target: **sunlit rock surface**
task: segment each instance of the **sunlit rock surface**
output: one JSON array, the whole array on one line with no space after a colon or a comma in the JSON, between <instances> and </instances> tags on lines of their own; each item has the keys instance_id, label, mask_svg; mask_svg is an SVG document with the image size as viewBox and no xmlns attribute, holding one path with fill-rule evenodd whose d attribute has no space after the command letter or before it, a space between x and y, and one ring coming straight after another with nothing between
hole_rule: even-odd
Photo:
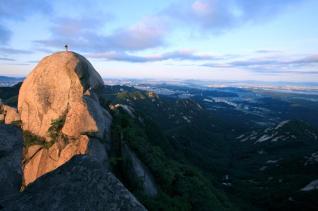
<instances>
[{"instance_id":1,"label":"sunlit rock surface","mask_svg":"<svg viewBox=\"0 0 318 211\"><path fill-rule=\"evenodd\" d=\"M32 72L27 77L20 88L18 100L18 109L21 116L22 126L23 130L35 136L43 139L46 143L31 143L34 139L28 140L28 145L24 152L23 170L24 172L24 184L27 185L40 176L55 169L66 162L74 156L79 154L83 155L89 153L89 143L91 139L97 139L97 141L104 142L108 138L111 122L111 115L100 105L98 94L99 90L103 88L103 81L101 77L86 58L74 52L58 52L41 60ZM105 147L102 144L101 148L105 151Z\"/></svg>"},{"instance_id":2,"label":"sunlit rock surface","mask_svg":"<svg viewBox=\"0 0 318 211\"><path fill-rule=\"evenodd\" d=\"M0 105L0 121L5 123L6 124L10 124L21 121L20 120L20 116L16 108L11 107L7 105L1 104Z\"/></svg>"}]
</instances>

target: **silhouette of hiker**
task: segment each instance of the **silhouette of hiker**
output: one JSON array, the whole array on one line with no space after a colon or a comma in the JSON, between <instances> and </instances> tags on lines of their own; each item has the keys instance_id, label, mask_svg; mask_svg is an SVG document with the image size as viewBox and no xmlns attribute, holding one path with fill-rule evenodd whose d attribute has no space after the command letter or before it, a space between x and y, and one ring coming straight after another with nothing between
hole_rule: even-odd
<instances>
[{"instance_id":1,"label":"silhouette of hiker","mask_svg":"<svg viewBox=\"0 0 318 211\"><path fill-rule=\"evenodd\" d=\"M68 51L68 45L67 44L64 46L66 51Z\"/></svg>"}]
</instances>

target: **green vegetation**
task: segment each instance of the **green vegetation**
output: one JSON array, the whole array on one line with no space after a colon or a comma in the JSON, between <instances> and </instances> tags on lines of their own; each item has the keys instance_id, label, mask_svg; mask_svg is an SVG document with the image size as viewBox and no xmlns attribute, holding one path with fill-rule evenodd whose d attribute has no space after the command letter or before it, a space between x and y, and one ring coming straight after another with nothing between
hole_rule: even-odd
<instances>
[{"instance_id":1,"label":"green vegetation","mask_svg":"<svg viewBox=\"0 0 318 211\"><path fill-rule=\"evenodd\" d=\"M65 115L62 115L60 118L53 120L52 119L51 126L48 130L49 137L52 139L50 141L46 141L45 138L38 136L34 134L29 131L23 131L24 141L24 147L27 148L33 145L40 145L47 149L51 147L57 140L61 138L65 141L67 140L66 136L61 133L61 129L63 128L65 121Z\"/></svg>"},{"instance_id":2,"label":"green vegetation","mask_svg":"<svg viewBox=\"0 0 318 211\"><path fill-rule=\"evenodd\" d=\"M113 86L108 88L111 101L115 104L124 104L133 107L137 119L123 118L118 118L118 114L114 113L114 127L120 123L117 134L117 139L129 144L130 148L134 150L142 160L151 170L156 179L161 191L158 197L154 199L150 199L142 195L141 191L137 192L134 186L129 189L150 209L179 209L184 210L197 208L201 210L209 205L201 204L202 207L193 206L192 197L183 191L182 195L177 194L180 188L178 180L184 186L189 187L198 195L197 191L191 185L200 186L194 178L203 178L201 182L207 187L208 191L201 189L205 193L212 193L219 200L227 204L229 200L239 210L281 210L293 206L310 210L318 206L316 202L310 201L317 193L303 193L299 190L311 181L317 178L317 164L304 166L307 157L318 150L316 138L318 131L312 127L317 121L316 115L311 115L317 112L317 102L309 106L307 101L302 102L306 108L297 107L297 111L286 102L269 98L260 99L258 103L271 111L276 115L283 114L282 119L296 119L297 115L304 114L305 122L291 121L279 129L277 136L287 137L289 140L255 144L249 141L241 142L235 138L243 134L254 131L258 133L260 137L266 134L264 126L255 124L260 119L231 108L219 108L215 110L206 110L200 101L206 97L197 95L196 98L184 99L162 96L155 99L148 97L147 92L124 86ZM221 199L223 193L220 189L224 190L229 198ZM278 160L277 163L269 164L269 160ZM267 166L264 172L260 170L263 166ZM196 172L193 177L189 176L192 171ZM229 179L225 180L225 175L229 175ZM116 162L116 166L120 166L120 162ZM198 103L204 108L199 108ZM139 95L146 98L138 98Z\"/></svg>"},{"instance_id":3,"label":"green vegetation","mask_svg":"<svg viewBox=\"0 0 318 211\"><path fill-rule=\"evenodd\" d=\"M18 103L18 96L14 96L12 97L11 97L5 100L4 103L7 105L12 106L16 106Z\"/></svg>"},{"instance_id":4,"label":"green vegetation","mask_svg":"<svg viewBox=\"0 0 318 211\"><path fill-rule=\"evenodd\" d=\"M11 87L1 87L0 92L0 98L1 98L3 103L10 106L16 107L17 105L18 100L18 96L19 90L22 84L22 82L21 82Z\"/></svg>"},{"instance_id":5,"label":"green vegetation","mask_svg":"<svg viewBox=\"0 0 318 211\"><path fill-rule=\"evenodd\" d=\"M67 138L61 131L65 123L66 115L67 114L64 114L58 118L54 120L52 120L50 128L48 130L48 134L51 139L51 142L55 143L58 139L62 139L66 141L67 139Z\"/></svg>"},{"instance_id":6,"label":"green vegetation","mask_svg":"<svg viewBox=\"0 0 318 211\"><path fill-rule=\"evenodd\" d=\"M48 142L43 138L34 134L29 131L23 131L24 142L24 146L26 149L31 146L34 145L39 145L43 146L43 147L48 149L49 148L53 145L53 142Z\"/></svg>"},{"instance_id":7,"label":"green vegetation","mask_svg":"<svg viewBox=\"0 0 318 211\"><path fill-rule=\"evenodd\" d=\"M116 97L121 100L129 98L136 99L134 100L140 99L144 99L147 97L144 94L139 91L132 92L128 92L124 91L125 92L121 92L117 93Z\"/></svg>"},{"instance_id":8,"label":"green vegetation","mask_svg":"<svg viewBox=\"0 0 318 211\"><path fill-rule=\"evenodd\" d=\"M13 121L11 124L16 126L21 127L22 123L22 121L20 120L15 120L17 121Z\"/></svg>"},{"instance_id":9,"label":"green vegetation","mask_svg":"<svg viewBox=\"0 0 318 211\"><path fill-rule=\"evenodd\" d=\"M147 92L132 87L122 86L106 86L105 95L100 101L105 108L109 110L109 105L123 104L133 108L136 118L132 118L121 108L111 112L113 116L112 133L112 149L110 155L110 163L115 174L136 197L150 210L286 210L317 210L318 204L317 200L318 190L307 192L299 191L311 181L317 179L318 171L318 163L312 155L318 152L318 133L317 102L304 99L302 95L287 97L287 93L277 93L273 96L268 96L246 104L249 109L256 108L265 108L259 112L263 117L249 113L242 112L225 104L210 104L203 99L218 96L237 96L230 93L184 88L185 92L191 94L195 92L194 96L188 99L182 99L175 96L153 96ZM159 189L157 197L149 198L144 194L143 187L138 181L133 182L124 167L127 161L122 156L121 147L125 144L138 155L138 157L150 170L154 177ZM61 117L53 121L50 130L50 136L52 140L59 140L65 119ZM25 134L27 140L25 145L39 144L48 147L54 142L46 142L40 137L29 134ZM276 141L265 141L261 143L254 144L262 135L281 137ZM7 91L0 92L0 97L14 103L16 98ZM278 129L271 130L279 120L304 120L302 121L291 121ZM237 138L243 134L256 137L251 140L241 141ZM94 132L88 132L84 135L92 136ZM258 123L270 123L269 125Z\"/></svg>"},{"instance_id":10,"label":"green vegetation","mask_svg":"<svg viewBox=\"0 0 318 211\"><path fill-rule=\"evenodd\" d=\"M160 192L156 198L147 198L137 187L130 187L135 194L145 205L145 206L151 210L225 210L229 209L233 210L228 199L224 196L222 192L214 188L210 182L197 170L188 164L178 162L170 158L166 153L165 149L159 145L154 143L149 137L149 132L154 133L155 130L148 128L152 126L148 123L146 128L145 126L137 120L132 118L122 110L118 110L113 113L112 135L112 139L117 147L120 147L123 142L128 144L137 154L142 161L147 165L153 174L157 183L160 187ZM117 169L117 175L120 163L120 159L116 159L114 168ZM165 142L164 137L161 133L158 137L163 137L162 141ZM156 133L160 133L158 129Z\"/></svg>"}]
</instances>

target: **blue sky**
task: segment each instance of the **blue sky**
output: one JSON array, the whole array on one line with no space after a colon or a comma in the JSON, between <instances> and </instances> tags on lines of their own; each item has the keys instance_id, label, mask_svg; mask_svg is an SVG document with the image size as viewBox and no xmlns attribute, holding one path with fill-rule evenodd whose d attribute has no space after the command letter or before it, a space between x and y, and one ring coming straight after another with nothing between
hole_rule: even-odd
<instances>
[{"instance_id":1,"label":"blue sky","mask_svg":"<svg viewBox=\"0 0 318 211\"><path fill-rule=\"evenodd\" d=\"M314 0L163 0L130 0L57 0L53 1L45 0L0 0L0 75L17 76L25 76L32 70L40 59L54 52L62 50L65 43L69 45L70 49L86 56L102 76L106 78L143 78L176 79L284 81L301 82L318 82L318 29L317 25L318 15L318 1Z\"/></svg>"}]
</instances>

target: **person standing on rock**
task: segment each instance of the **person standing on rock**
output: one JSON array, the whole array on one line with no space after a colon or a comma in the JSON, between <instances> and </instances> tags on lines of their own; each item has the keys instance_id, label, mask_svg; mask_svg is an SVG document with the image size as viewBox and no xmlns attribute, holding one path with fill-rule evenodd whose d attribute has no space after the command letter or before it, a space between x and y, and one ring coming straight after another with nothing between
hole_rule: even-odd
<instances>
[{"instance_id":1,"label":"person standing on rock","mask_svg":"<svg viewBox=\"0 0 318 211\"><path fill-rule=\"evenodd\" d=\"M66 43L65 46L64 46L66 51L68 51L68 45Z\"/></svg>"}]
</instances>

